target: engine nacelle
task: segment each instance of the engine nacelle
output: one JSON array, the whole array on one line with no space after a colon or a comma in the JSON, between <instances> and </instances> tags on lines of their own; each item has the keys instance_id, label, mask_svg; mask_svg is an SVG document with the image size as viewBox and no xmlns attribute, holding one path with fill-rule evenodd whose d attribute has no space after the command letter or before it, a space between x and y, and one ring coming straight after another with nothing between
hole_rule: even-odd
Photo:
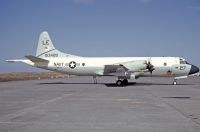
<instances>
[{"instance_id":1,"label":"engine nacelle","mask_svg":"<svg viewBox=\"0 0 200 132\"><path fill-rule=\"evenodd\" d=\"M147 67L146 61L144 60L139 60L131 62L123 63L123 67L124 66L130 70L128 71L135 72L142 70L145 70Z\"/></svg>"},{"instance_id":2,"label":"engine nacelle","mask_svg":"<svg viewBox=\"0 0 200 132\"><path fill-rule=\"evenodd\" d=\"M130 79L134 80L137 79L135 75L136 74L131 73L133 74L130 74L129 80Z\"/></svg>"}]
</instances>

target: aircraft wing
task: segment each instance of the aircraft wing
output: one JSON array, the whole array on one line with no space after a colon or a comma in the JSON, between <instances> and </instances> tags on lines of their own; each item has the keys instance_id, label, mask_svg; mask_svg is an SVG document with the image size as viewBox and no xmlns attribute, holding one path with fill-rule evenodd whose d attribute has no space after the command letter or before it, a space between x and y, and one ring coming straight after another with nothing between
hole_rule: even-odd
<instances>
[{"instance_id":1,"label":"aircraft wing","mask_svg":"<svg viewBox=\"0 0 200 132\"><path fill-rule=\"evenodd\" d=\"M148 71L147 66L147 62L144 60L138 60L136 61L132 61L119 63L111 65L105 65L104 68L104 73L102 74L107 75L120 76L124 76L132 74L136 73L135 74L139 75L143 74L143 73Z\"/></svg>"},{"instance_id":2,"label":"aircraft wing","mask_svg":"<svg viewBox=\"0 0 200 132\"><path fill-rule=\"evenodd\" d=\"M134 61L131 61L119 63L117 64L121 65L126 68L126 69L130 71L135 72L147 69L147 64L146 60L138 60Z\"/></svg>"},{"instance_id":3,"label":"aircraft wing","mask_svg":"<svg viewBox=\"0 0 200 132\"><path fill-rule=\"evenodd\" d=\"M105 65L103 74L106 75L112 75L119 76L127 71L128 71L128 69L122 65L116 64L118 65Z\"/></svg>"}]
</instances>

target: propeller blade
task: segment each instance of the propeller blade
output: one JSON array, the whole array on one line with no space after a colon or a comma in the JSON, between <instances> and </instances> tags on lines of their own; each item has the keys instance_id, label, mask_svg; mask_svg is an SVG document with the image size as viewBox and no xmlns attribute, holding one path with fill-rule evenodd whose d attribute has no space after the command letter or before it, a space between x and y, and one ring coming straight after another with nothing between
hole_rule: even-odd
<instances>
[{"instance_id":1,"label":"propeller blade","mask_svg":"<svg viewBox=\"0 0 200 132\"><path fill-rule=\"evenodd\" d=\"M147 67L146 67L149 71L152 75L153 70L155 70L154 66L151 64L151 57L149 57L147 64L146 62Z\"/></svg>"}]
</instances>

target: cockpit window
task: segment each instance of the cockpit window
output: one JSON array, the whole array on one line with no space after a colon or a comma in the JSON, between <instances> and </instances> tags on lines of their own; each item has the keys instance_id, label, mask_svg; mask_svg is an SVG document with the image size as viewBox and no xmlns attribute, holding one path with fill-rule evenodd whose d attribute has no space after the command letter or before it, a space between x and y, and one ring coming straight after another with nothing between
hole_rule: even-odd
<instances>
[{"instance_id":1,"label":"cockpit window","mask_svg":"<svg viewBox=\"0 0 200 132\"><path fill-rule=\"evenodd\" d=\"M185 60L186 64L191 64L189 63L186 61Z\"/></svg>"},{"instance_id":2,"label":"cockpit window","mask_svg":"<svg viewBox=\"0 0 200 132\"><path fill-rule=\"evenodd\" d=\"M180 61L180 64L191 64L186 61Z\"/></svg>"},{"instance_id":3,"label":"cockpit window","mask_svg":"<svg viewBox=\"0 0 200 132\"><path fill-rule=\"evenodd\" d=\"M186 64L186 61L180 60L180 64Z\"/></svg>"},{"instance_id":4,"label":"cockpit window","mask_svg":"<svg viewBox=\"0 0 200 132\"><path fill-rule=\"evenodd\" d=\"M185 59L181 58L179 59L180 63L181 64L189 64Z\"/></svg>"}]
</instances>

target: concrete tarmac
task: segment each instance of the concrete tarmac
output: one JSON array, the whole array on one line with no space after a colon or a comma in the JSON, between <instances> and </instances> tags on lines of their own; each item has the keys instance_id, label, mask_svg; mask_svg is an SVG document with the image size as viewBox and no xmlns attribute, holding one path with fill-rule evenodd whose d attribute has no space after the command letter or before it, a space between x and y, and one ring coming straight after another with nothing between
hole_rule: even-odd
<instances>
[{"instance_id":1,"label":"concrete tarmac","mask_svg":"<svg viewBox=\"0 0 200 132\"><path fill-rule=\"evenodd\" d=\"M115 79L108 77L97 78L98 80L98 84L93 84L92 77L75 77L75 78L52 80L12 81L14 82L0 82L0 132L200 132L200 77L191 77L187 79L179 80L177 86L170 85L173 79L165 78L145 78L137 80L137 83L131 83L126 87L117 87L111 83L115 83Z\"/></svg>"}]
</instances>

